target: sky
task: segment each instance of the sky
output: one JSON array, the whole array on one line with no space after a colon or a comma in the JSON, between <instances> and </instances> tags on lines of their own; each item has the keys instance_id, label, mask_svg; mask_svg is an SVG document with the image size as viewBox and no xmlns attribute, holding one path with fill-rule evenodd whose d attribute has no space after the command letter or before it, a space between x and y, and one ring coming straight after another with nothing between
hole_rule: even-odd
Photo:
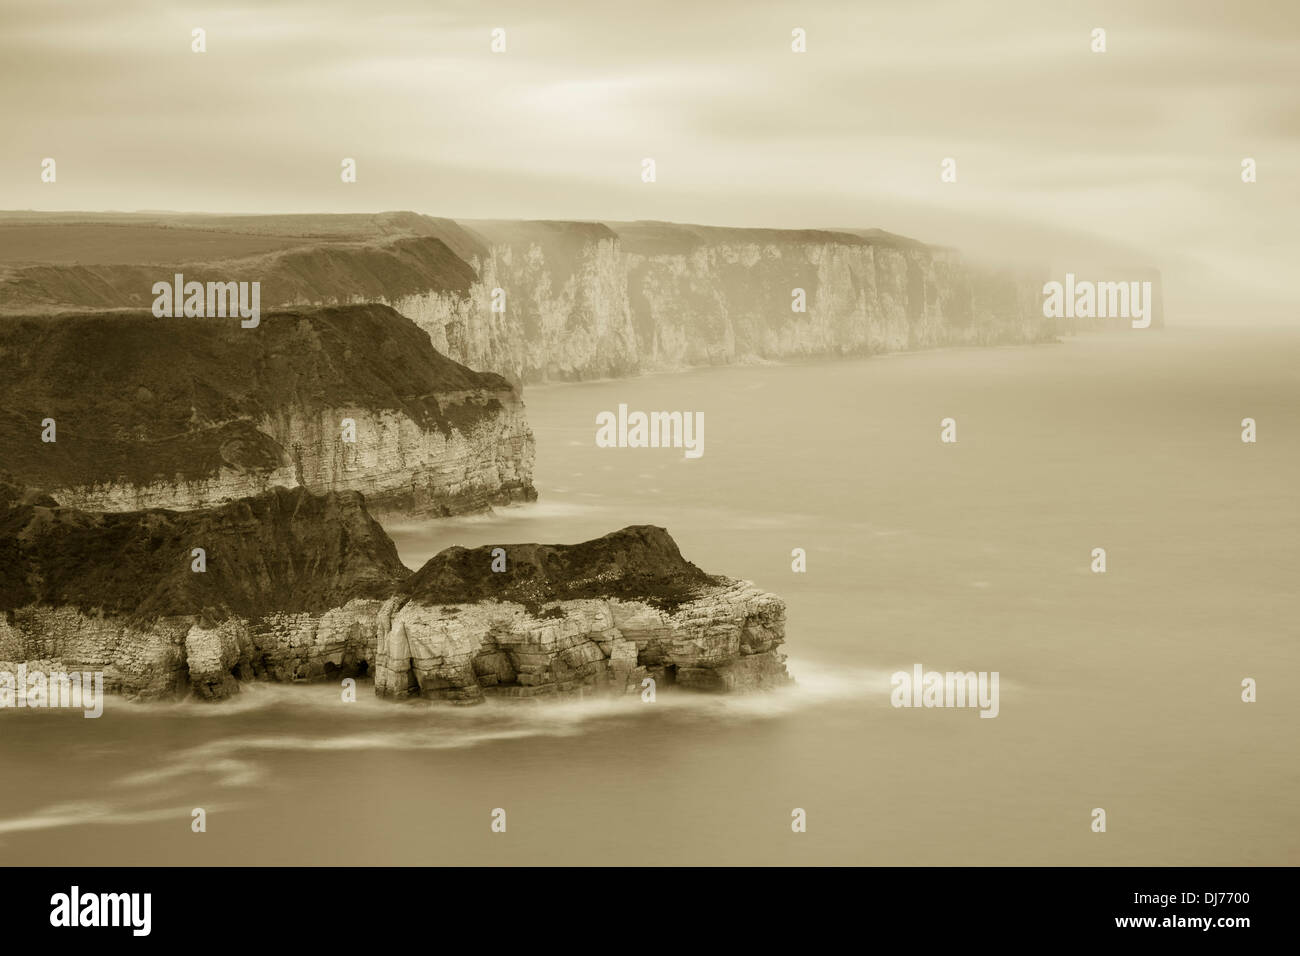
<instances>
[{"instance_id":1,"label":"sky","mask_svg":"<svg viewBox=\"0 0 1300 956\"><path fill-rule=\"evenodd\" d=\"M1050 259L1055 269L1160 268L1168 322L1300 322L1293 268L1300 254L1294 226L1300 200L1300 3L1294 0L1094 2L1063 0L849 0L657 2L487 2L284 0L192 4L183 0L0 0L0 209L250 212L353 212L403 209L452 218L666 220L735 226L881 228L995 260ZM357 183L340 181L342 158L357 160ZM1244 157L1256 159L1258 182L1240 181ZM57 160L57 182L41 183L43 158ZM956 160L957 182L940 182L940 163ZM806 30L807 53L791 52L793 29ZM491 52L492 29L505 29L506 52ZM642 159L656 160L656 182L641 181ZM206 30L206 53L190 50L195 27ZM1090 50L1097 27L1106 29L1106 53Z\"/></svg>"}]
</instances>

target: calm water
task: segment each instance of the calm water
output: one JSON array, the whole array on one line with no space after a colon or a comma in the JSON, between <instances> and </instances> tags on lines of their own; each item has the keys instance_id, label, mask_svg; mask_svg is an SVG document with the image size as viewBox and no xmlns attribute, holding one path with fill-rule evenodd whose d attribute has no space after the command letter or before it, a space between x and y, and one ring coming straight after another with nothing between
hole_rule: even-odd
<instances>
[{"instance_id":1,"label":"calm water","mask_svg":"<svg viewBox=\"0 0 1300 956\"><path fill-rule=\"evenodd\" d=\"M1177 331L1074 339L1058 346L913 354L842 363L711 370L625 381L529 389L525 396L538 443L538 502L485 517L390 528L411 567L445 546L579 541L634 522L667 526L687 557L706 569L751 579L788 600L787 648L798 689L764 697L724 699L662 694L653 706L636 699L460 709L374 702L340 705L336 688L258 686L226 705L129 705L113 699L98 722L67 713L0 712L0 863L383 863L1300 864L1300 675L1295 588L1300 562L1300 334ZM969 710L892 709L887 675L917 662L929 669L1001 672L1001 716L990 721ZM689 462L676 450L595 448L594 415L618 406L705 412L705 456ZM208 809L208 833L190 833L190 808ZM1092 548L1108 549L1108 574L1089 573ZM939 421L957 419L958 444L939 443ZM1257 419L1260 442L1242 444L1239 421ZM1240 702L1242 678L1258 680L1259 703ZM1091 808L1107 809L1108 833L1090 832ZM508 833L490 833L490 811L507 809ZM790 550L807 549L808 573L791 573ZM793 807L807 810L808 833L790 832Z\"/></svg>"}]
</instances>

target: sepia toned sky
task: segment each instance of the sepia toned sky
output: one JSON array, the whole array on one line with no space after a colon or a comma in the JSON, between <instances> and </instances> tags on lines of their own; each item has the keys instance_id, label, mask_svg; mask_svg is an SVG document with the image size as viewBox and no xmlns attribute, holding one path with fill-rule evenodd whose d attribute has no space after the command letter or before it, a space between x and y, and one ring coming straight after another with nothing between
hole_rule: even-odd
<instances>
[{"instance_id":1,"label":"sepia toned sky","mask_svg":"<svg viewBox=\"0 0 1300 956\"><path fill-rule=\"evenodd\" d=\"M0 0L0 209L315 212L403 209L456 218L656 219L740 226L881 228L994 258L1049 257L1063 269L1093 262L1162 269L1168 322L1300 322L1294 274L1300 201L1300 4L1287 0L1124 2L929 0L494 2L283 0L205 4L171 0ZM1258 184L1242 185L1239 164L1248 155L1259 161ZM358 183L341 184L338 165L344 156L358 160ZM58 162L58 183L40 183L40 160L48 155ZM958 182L939 182L942 158L957 159ZM808 53L790 53L792 28L807 30ZM489 52L493 27L507 29L507 53ZM641 158L656 159L658 182L640 182ZM1107 53L1090 52L1092 28L1107 29ZM193 27L207 29L207 53L190 52Z\"/></svg>"}]
</instances>

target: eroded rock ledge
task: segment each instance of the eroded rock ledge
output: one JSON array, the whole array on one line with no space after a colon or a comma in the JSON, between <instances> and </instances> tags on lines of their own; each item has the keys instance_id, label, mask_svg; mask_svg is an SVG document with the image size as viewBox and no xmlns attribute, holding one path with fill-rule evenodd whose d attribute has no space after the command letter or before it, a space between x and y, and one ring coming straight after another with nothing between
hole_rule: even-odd
<instances>
[{"instance_id":1,"label":"eroded rock ledge","mask_svg":"<svg viewBox=\"0 0 1300 956\"><path fill-rule=\"evenodd\" d=\"M637 525L579 545L506 545L506 571L494 573L492 549L448 548L413 575L400 563L395 548L355 491L314 496L303 489L278 489L220 506L187 512L88 513L58 506L51 498L0 484L0 670L14 670L19 662L47 662L54 669L104 671L106 688L136 699L164 699L188 694L216 700L236 693L244 680L316 681L373 675L377 696L399 698L418 696L471 704L491 695L513 697L641 690L643 680L710 691L735 691L785 684L783 601L747 582L707 574L684 559L665 529ZM203 548L207 570L195 572L193 549Z\"/></svg>"}]
</instances>

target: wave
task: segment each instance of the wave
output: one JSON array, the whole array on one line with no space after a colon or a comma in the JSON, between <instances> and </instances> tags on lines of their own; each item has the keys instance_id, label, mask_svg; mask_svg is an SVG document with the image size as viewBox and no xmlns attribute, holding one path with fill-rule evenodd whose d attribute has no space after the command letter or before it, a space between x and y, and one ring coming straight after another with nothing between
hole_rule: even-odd
<instances>
[{"instance_id":1,"label":"wave","mask_svg":"<svg viewBox=\"0 0 1300 956\"><path fill-rule=\"evenodd\" d=\"M193 808L189 806L157 807L132 809L107 803L80 802L52 805L30 814L0 820L0 835L46 830L88 825L129 825L190 818ZM230 810L235 804L209 805L204 808L209 812Z\"/></svg>"}]
</instances>

